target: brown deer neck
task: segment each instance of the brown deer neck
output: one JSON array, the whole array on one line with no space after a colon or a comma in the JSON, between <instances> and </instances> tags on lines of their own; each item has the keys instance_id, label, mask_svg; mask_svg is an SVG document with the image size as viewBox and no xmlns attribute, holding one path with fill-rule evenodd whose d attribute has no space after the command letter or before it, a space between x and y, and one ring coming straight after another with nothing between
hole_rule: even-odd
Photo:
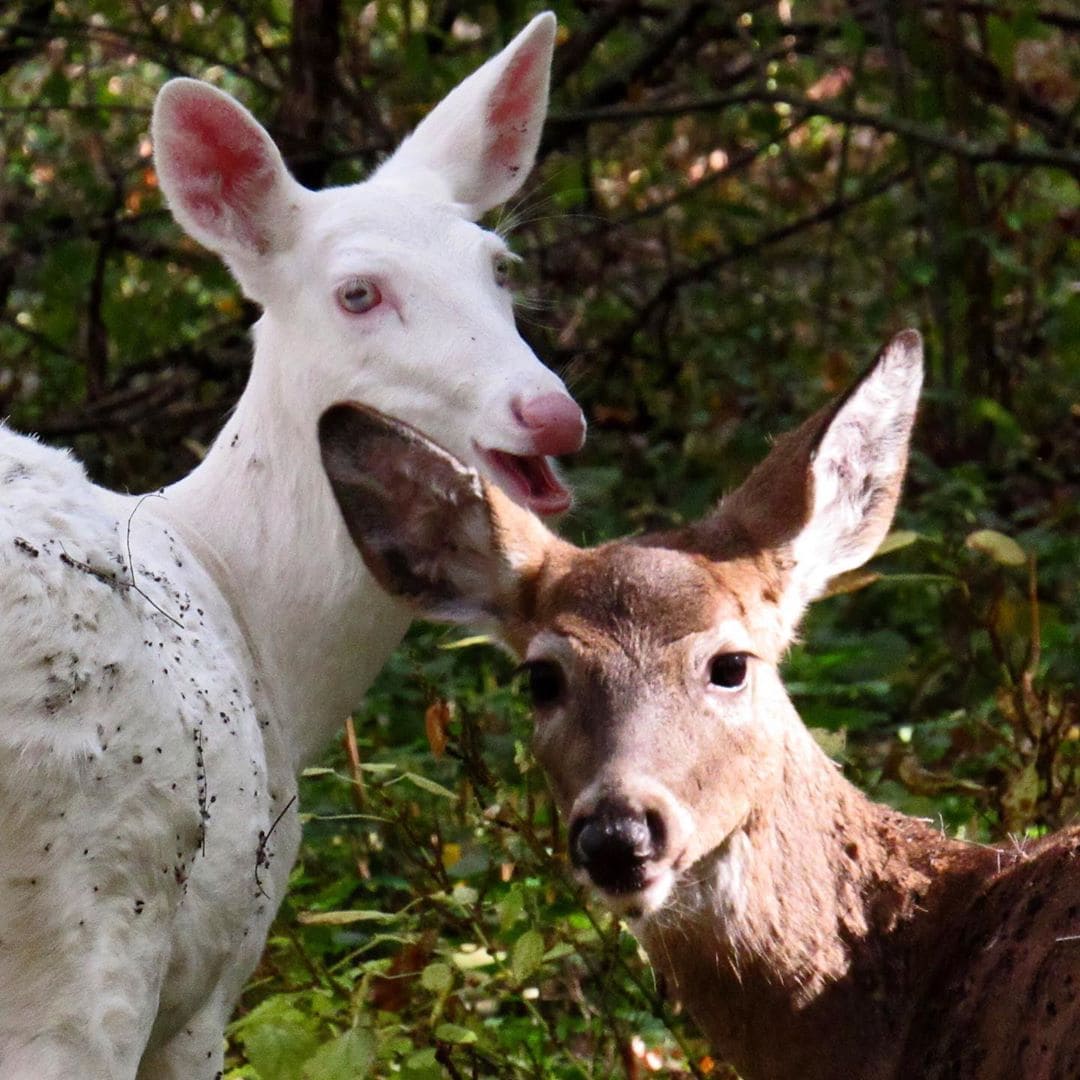
<instances>
[{"instance_id":1,"label":"brown deer neck","mask_svg":"<svg viewBox=\"0 0 1080 1080\"><path fill-rule=\"evenodd\" d=\"M638 929L652 961L664 976L671 995L682 1001L716 1047L747 1079L889 1078L906 1033L918 985L938 958L934 927L948 908L965 904L964 880L983 852L948 839L924 823L874 803L845 780L801 726L790 733L782 774L771 798L723 846L691 870L668 907Z\"/></svg>"}]
</instances>

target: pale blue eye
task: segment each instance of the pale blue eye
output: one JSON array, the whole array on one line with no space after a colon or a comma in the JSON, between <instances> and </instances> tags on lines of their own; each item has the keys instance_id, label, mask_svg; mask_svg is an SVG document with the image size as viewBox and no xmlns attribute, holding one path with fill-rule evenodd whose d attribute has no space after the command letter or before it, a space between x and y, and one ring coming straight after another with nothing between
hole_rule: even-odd
<instances>
[{"instance_id":1,"label":"pale blue eye","mask_svg":"<svg viewBox=\"0 0 1080 1080\"><path fill-rule=\"evenodd\" d=\"M352 278L339 287L336 294L338 303L343 310L351 314L362 314L376 307L382 300L381 294L378 288L373 282L358 278Z\"/></svg>"}]
</instances>

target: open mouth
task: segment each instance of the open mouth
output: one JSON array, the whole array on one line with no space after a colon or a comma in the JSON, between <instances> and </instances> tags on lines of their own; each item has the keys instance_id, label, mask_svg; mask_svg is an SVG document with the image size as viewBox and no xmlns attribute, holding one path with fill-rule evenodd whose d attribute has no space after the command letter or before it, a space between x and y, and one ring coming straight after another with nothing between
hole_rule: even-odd
<instances>
[{"instance_id":1,"label":"open mouth","mask_svg":"<svg viewBox=\"0 0 1080 1080\"><path fill-rule=\"evenodd\" d=\"M477 448L499 484L517 501L539 514L548 515L560 513L568 509L571 503L571 494L557 479L548 460L542 456L523 456L496 449Z\"/></svg>"}]
</instances>

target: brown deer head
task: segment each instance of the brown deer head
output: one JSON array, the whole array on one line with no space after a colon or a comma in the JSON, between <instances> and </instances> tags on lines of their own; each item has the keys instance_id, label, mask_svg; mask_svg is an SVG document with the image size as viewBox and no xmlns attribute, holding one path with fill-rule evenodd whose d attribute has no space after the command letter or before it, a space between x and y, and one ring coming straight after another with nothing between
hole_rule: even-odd
<instances>
[{"instance_id":1,"label":"brown deer head","mask_svg":"<svg viewBox=\"0 0 1080 1080\"><path fill-rule=\"evenodd\" d=\"M526 664L535 711L535 750L567 822L572 860L618 912L645 917L662 907L677 883L707 883L722 904L738 899L738 861L729 858L752 823L792 780L792 762L820 753L790 705L776 668L805 608L835 575L857 567L873 554L891 523L902 481L922 376L920 337L908 330L893 338L853 389L776 443L764 462L706 518L684 529L625 539L583 551L556 537L534 516L413 429L356 404L337 405L323 415L319 431L325 468L353 538L380 584L434 618L492 625Z\"/></svg>"}]
</instances>

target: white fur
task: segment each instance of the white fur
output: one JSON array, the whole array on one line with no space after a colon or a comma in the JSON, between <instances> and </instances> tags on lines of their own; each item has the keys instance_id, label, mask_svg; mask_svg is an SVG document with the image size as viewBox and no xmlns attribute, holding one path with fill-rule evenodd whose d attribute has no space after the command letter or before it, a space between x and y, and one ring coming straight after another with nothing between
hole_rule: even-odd
<instances>
[{"instance_id":1,"label":"white fur","mask_svg":"<svg viewBox=\"0 0 1080 1080\"><path fill-rule=\"evenodd\" d=\"M404 632L410 614L378 590L348 537L321 466L315 428L322 410L338 400L360 399L417 425L462 458L480 464L476 447L532 452L511 405L515 397L562 390L515 332L509 296L495 284L491 263L502 242L471 223L462 209L508 193L504 174L484 194L484 169L472 170L470 200L455 198L451 183L429 196L396 165L368 184L314 194L296 186L273 155L271 193L238 225L227 209L184 210L182 165L198 145L170 129L169 101L181 93L244 124L255 122L220 93L185 81L164 92L155 127L163 186L181 223L228 258L248 292L264 304L249 387L203 463L179 484L142 500L97 489L66 454L0 428L0 925L0 1075L7 1080L71 1079L207 1080L220 1075L224 1024L261 950L299 844L295 773L326 745ZM554 19L541 15L485 69L485 81L530 48L549 61ZM364 316L347 315L335 303L336 286L353 274L378 281L386 302ZM467 172L452 143L436 139L424 164L431 175ZM449 111L485 129L484 98L466 81ZM521 161L519 184L531 164L535 140ZM542 117L544 102L531 102L530 124ZM414 156L424 149L420 132L408 143Z\"/></svg>"},{"instance_id":2,"label":"white fur","mask_svg":"<svg viewBox=\"0 0 1080 1080\"><path fill-rule=\"evenodd\" d=\"M895 336L885 347L876 365L845 401L823 437L812 464L813 506L809 521L792 545L797 587L788 590L783 602L785 625L793 630L809 602L820 595L832 577L859 567L872 556L892 520L892 510L907 461L908 444L923 380L921 338L910 330ZM888 515L873 512L888 503Z\"/></svg>"}]
</instances>

